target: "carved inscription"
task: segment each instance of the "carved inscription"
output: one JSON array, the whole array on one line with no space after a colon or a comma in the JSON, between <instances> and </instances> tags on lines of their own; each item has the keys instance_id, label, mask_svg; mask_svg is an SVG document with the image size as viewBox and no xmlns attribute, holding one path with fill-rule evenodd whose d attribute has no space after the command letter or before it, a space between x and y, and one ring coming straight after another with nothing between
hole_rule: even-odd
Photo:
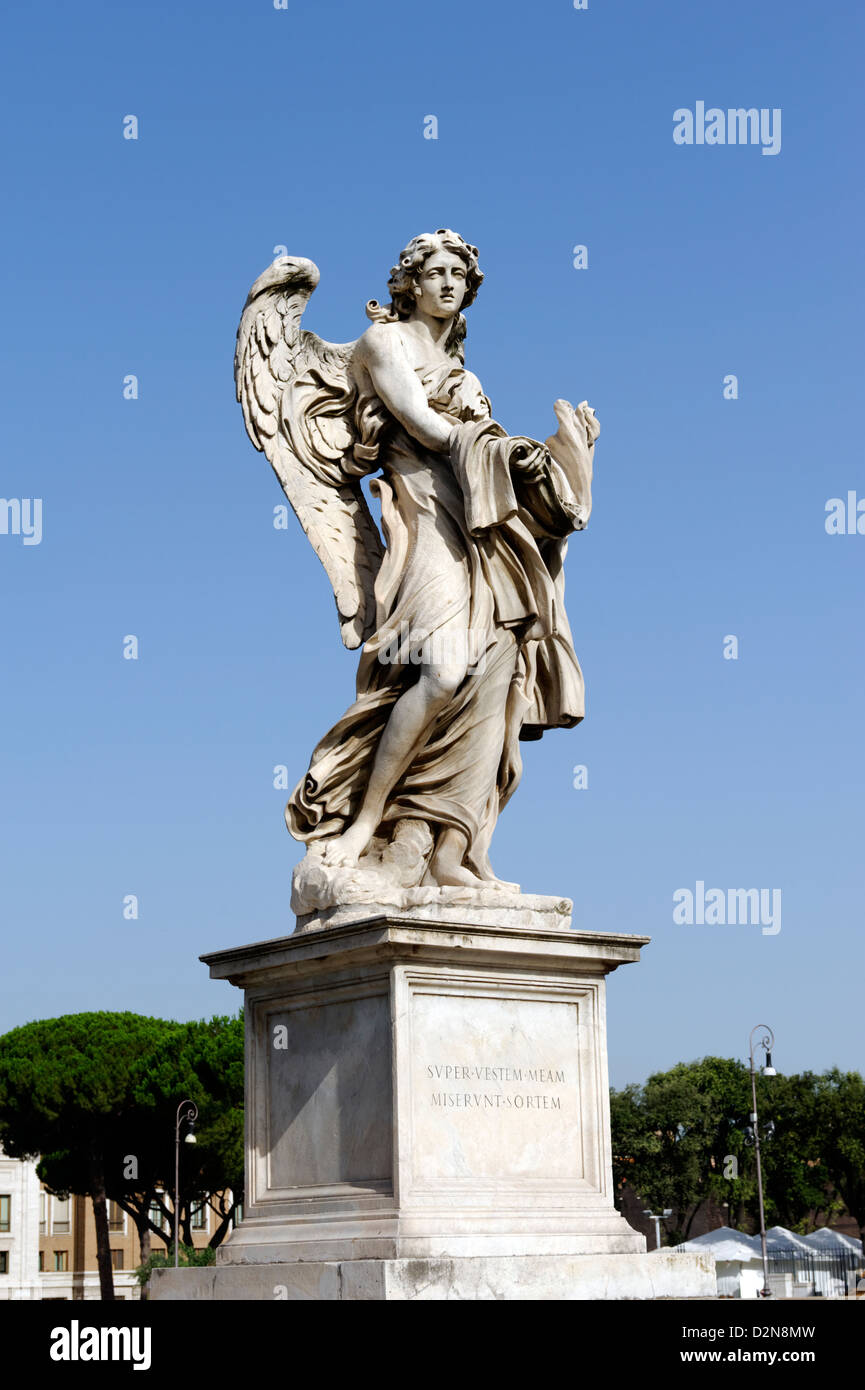
<instances>
[{"instance_id":1,"label":"carved inscription","mask_svg":"<svg viewBox=\"0 0 865 1390\"><path fill-rule=\"evenodd\" d=\"M443 989L413 994L411 1010L412 1077L411 1094L411 1145L413 1178L420 1183L518 1182L525 1179L540 1182L583 1181L585 1166L581 1102L581 1037L579 1011L570 1000L510 997L503 993L448 993Z\"/></svg>"},{"instance_id":2,"label":"carved inscription","mask_svg":"<svg viewBox=\"0 0 865 1390\"><path fill-rule=\"evenodd\" d=\"M426 1064L427 1077L433 1081L484 1083L484 1089L471 1091L454 1089L432 1090L431 1105L443 1109L512 1110L561 1110L561 1096L550 1092L530 1091L524 1088L529 1084L562 1087L566 1084L565 1070L554 1068L435 1064ZM503 1085L508 1089L496 1088Z\"/></svg>"}]
</instances>

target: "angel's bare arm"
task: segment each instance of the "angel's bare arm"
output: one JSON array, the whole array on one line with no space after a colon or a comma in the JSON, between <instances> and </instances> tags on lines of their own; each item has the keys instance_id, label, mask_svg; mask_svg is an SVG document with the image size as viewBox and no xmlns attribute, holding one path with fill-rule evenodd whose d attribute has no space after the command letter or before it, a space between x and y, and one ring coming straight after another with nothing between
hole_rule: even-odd
<instances>
[{"instance_id":1,"label":"angel's bare arm","mask_svg":"<svg viewBox=\"0 0 865 1390\"><path fill-rule=\"evenodd\" d=\"M438 452L446 452L453 426L429 407L424 389L409 361L396 326L374 323L358 341L358 354L372 381L375 391L385 406L414 438L426 447Z\"/></svg>"}]
</instances>

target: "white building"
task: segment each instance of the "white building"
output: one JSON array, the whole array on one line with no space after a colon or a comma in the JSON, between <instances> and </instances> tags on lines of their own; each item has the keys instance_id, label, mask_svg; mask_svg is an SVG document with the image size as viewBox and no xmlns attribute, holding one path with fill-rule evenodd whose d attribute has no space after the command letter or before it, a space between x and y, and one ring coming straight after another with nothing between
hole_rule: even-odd
<instances>
[{"instance_id":1,"label":"white building","mask_svg":"<svg viewBox=\"0 0 865 1390\"><path fill-rule=\"evenodd\" d=\"M42 1298L39 1268L40 1202L41 1184L36 1172L36 1162L8 1158L0 1148L0 1300L29 1300Z\"/></svg>"}]
</instances>

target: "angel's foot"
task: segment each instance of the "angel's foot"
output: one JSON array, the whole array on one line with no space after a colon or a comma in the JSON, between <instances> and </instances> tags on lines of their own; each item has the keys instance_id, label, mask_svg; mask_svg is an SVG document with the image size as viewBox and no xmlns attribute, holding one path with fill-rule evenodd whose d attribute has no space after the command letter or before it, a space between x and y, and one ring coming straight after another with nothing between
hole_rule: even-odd
<instances>
[{"instance_id":1,"label":"angel's foot","mask_svg":"<svg viewBox=\"0 0 865 1390\"><path fill-rule=\"evenodd\" d=\"M358 820L340 835L324 842L321 856L324 864L333 868L339 867L352 868L357 866L359 858L367 847L372 837L372 833L366 825Z\"/></svg>"},{"instance_id":2,"label":"angel's foot","mask_svg":"<svg viewBox=\"0 0 865 1390\"><path fill-rule=\"evenodd\" d=\"M462 862L467 848L467 838L458 831L449 828L440 835L429 866L429 876L439 887L462 886L477 888L484 887L483 880L467 868Z\"/></svg>"},{"instance_id":3,"label":"angel's foot","mask_svg":"<svg viewBox=\"0 0 865 1390\"><path fill-rule=\"evenodd\" d=\"M443 865L437 855L431 864L429 872L430 876L438 887L463 886L480 889L486 886L483 880L462 865Z\"/></svg>"}]
</instances>

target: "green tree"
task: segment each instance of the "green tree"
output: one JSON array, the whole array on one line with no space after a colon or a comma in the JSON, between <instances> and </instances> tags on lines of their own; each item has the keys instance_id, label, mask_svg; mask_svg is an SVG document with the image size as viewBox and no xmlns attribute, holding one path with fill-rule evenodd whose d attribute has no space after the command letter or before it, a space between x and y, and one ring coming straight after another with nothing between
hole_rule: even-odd
<instances>
[{"instance_id":1,"label":"green tree","mask_svg":"<svg viewBox=\"0 0 865 1390\"><path fill-rule=\"evenodd\" d=\"M652 1074L642 1088L633 1086L611 1099L614 1149L628 1155L628 1183L652 1209L672 1208L674 1244L688 1238L696 1213L710 1197L722 1202L731 1200L730 1183L725 1173L738 1170L738 1192L734 1200L743 1200L748 1184L743 1172L744 1128L750 1104L747 1069L735 1060L709 1057L697 1062L678 1064L668 1071Z\"/></svg>"},{"instance_id":2,"label":"green tree","mask_svg":"<svg viewBox=\"0 0 865 1390\"><path fill-rule=\"evenodd\" d=\"M817 1097L820 1078L808 1072L802 1074L769 1078L758 1076L758 1108L761 1130L761 1152L764 1182L764 1194L767 1226L778 1224L794 1229L807 1226L809 1214L827 1205L827 1186L830 1172L823 1157L817 1117ZM753 1208L756 1226L757 1212L756 1203ZM751 1162L755 1165L752 1149Z\"/></svg>"},{"instance_id":3,"label":"green tree","mask_svg":"<svg viewBox=\"0 0 865 1390\"><path fill-rule=\"evenodd\" d=\"M50 1156L42 1170L57 1190L90 1196L93 1205L101 1298L110 1302L114 1297L107 1213L107 1163L121 1145L123 1121L133 1104L132 1091L142 1055L170 1045L176 1025L128 1013L85 1013L29 1023L0 1037L0 1142L9 1156L24 1158ZM71 1155L65 1167L61 1156Z\"/></svg>"},{"instance_id":4,"label":"green tree","mask_svg":"<svg viewBox=\"0 0 865 1390\"><path fill-rule=\"evenodd\" d=\"M610 1106L614 1189L618 1195L627 1186L641 1193L646 1187L661 1146L660 1137L649 1130L644 1105L642 1087L632 1083L620 1091L610 1090Z\"/></svg>"},{"instance_id":5,"label":"green tree","mask_svg":"<svg viewBox=\"0 0 865 1390\"><path fill-rule=\"evenodd\" d=\"M185 1243L192 1246L191 1213L197 1202L208 1202L217 1213L218 1224L209 1244L217 1246L229 1229L234 1209L243 1197L243 1025L239 1016L182 1024L130 1014L81 1014L29 1024L0 1038L0 1142L12 1157L40 1157L39 1174L53 1192L89 1194L93 1203L102 1298L113 1298L106 1201L115 1199L137 1224L143 1264L150 1254L150 1236L156 1233L170 1250L174 1223L173 1189L175 1120L178 1101L190 1097L199 1107L198 1143L181 1150L180 1230ZM151 1206L161 1209L167 1229L151 1220Z\"/></svg>"},{"instance_id":6,"label":"green tree","mask_svg":"<svg viewBox=\"0 0 865 1390\"><path fill-rule=\"evenodd\" d=\"M191 1221L193 1208L204 1202L216 1213L217 1224L208 1244L215 1249L227 1235L236 1208L244 1201L244 1030L242 1014L191 1022L181 1026L174 1048L148 1057L135 1093L142 1107L159 1119L160 1129L171 1141L171 1163L150 1154L146 1171L160 1184L157 1174L170 1174L173 1185L174 1159L174 1129L178 1099L189 1098L198 1106L195 1147L183 1145L181 1153L180 1231L182 1242L192 1245ZM127 1190L124 1196L116 1195L118 1202L139 1217L144 1213L143 1202ZM169 1219L168 1234L149 1224L169 1245L173 1244L173 1210L158 1202Z\"/></svg>"},{"instance_id":7,"label":"green tree","mask_svg":"<svg viewBox=\"0 0 865 1390\"><path fill-rule=\"evenodd\" d=\"M816 1079L815 1125L819 1141L820 1154L832 1186L858 1224L861 1237L865 1243L865 1079L857 1072L842 1072L836 1067Z\"/></svg>"},{"instance_id":8,"label":"green tree","mask_svg":"<svg viewBox=\"0 0 865 1390\"><path fill-rule=\"evenodd\" d=\"M755 1150L747 1135L752 1104L749 1066L739 1060L709 1057L651 1075L643 1087L631 1086L611 1097L614 1169L618 1181L627 1180L643 1201L656 1209L673 1208L674 1242L687 1239L700 1208L710 1201L730 1211L730 1225L756 1225L758 1211ZM818 1124L817 1079L810 1075L768 1078L761 1074L756 1077L767 1224L800 1225L812 1209L825 1206L830 1167L824 1155L831 1126ZM835 1128L848 1133L849 1117ZM824 1113L834 1113L827 1099ZM849 1176L846 1190L853 1191ZM775 1129L769 1137L769 1121Z\"/></svg>"},{"instance_id":9,"label":"green tree","mask_svg":"<svg viewBox=\"0 0 865 1390\"><path fill-rule=\"evenodd\" d=\"M242 1015L166 1026L170 1032L141 1057L131 1088L131 1102L125 1109L105 1158L106 1194L131 1216L138 1230L142 1264L149 1258L151 1236L156 1235L170 1252L175 1235L174 1184L176 1111L179 1101L191 1098L199 1108L195 1146L181 1145L179 1212L180 1240L192 1244L191 1218L195 1207L203 1203L215 1211L217 1222L209 1243L215 1250L229 1230L236 1207L243 1202L244 1151L243 1142L243 1023ZM66 1151L42 1161L52 1185L70 1186L76 1155Z\"/></svg>"}]
</instances>

